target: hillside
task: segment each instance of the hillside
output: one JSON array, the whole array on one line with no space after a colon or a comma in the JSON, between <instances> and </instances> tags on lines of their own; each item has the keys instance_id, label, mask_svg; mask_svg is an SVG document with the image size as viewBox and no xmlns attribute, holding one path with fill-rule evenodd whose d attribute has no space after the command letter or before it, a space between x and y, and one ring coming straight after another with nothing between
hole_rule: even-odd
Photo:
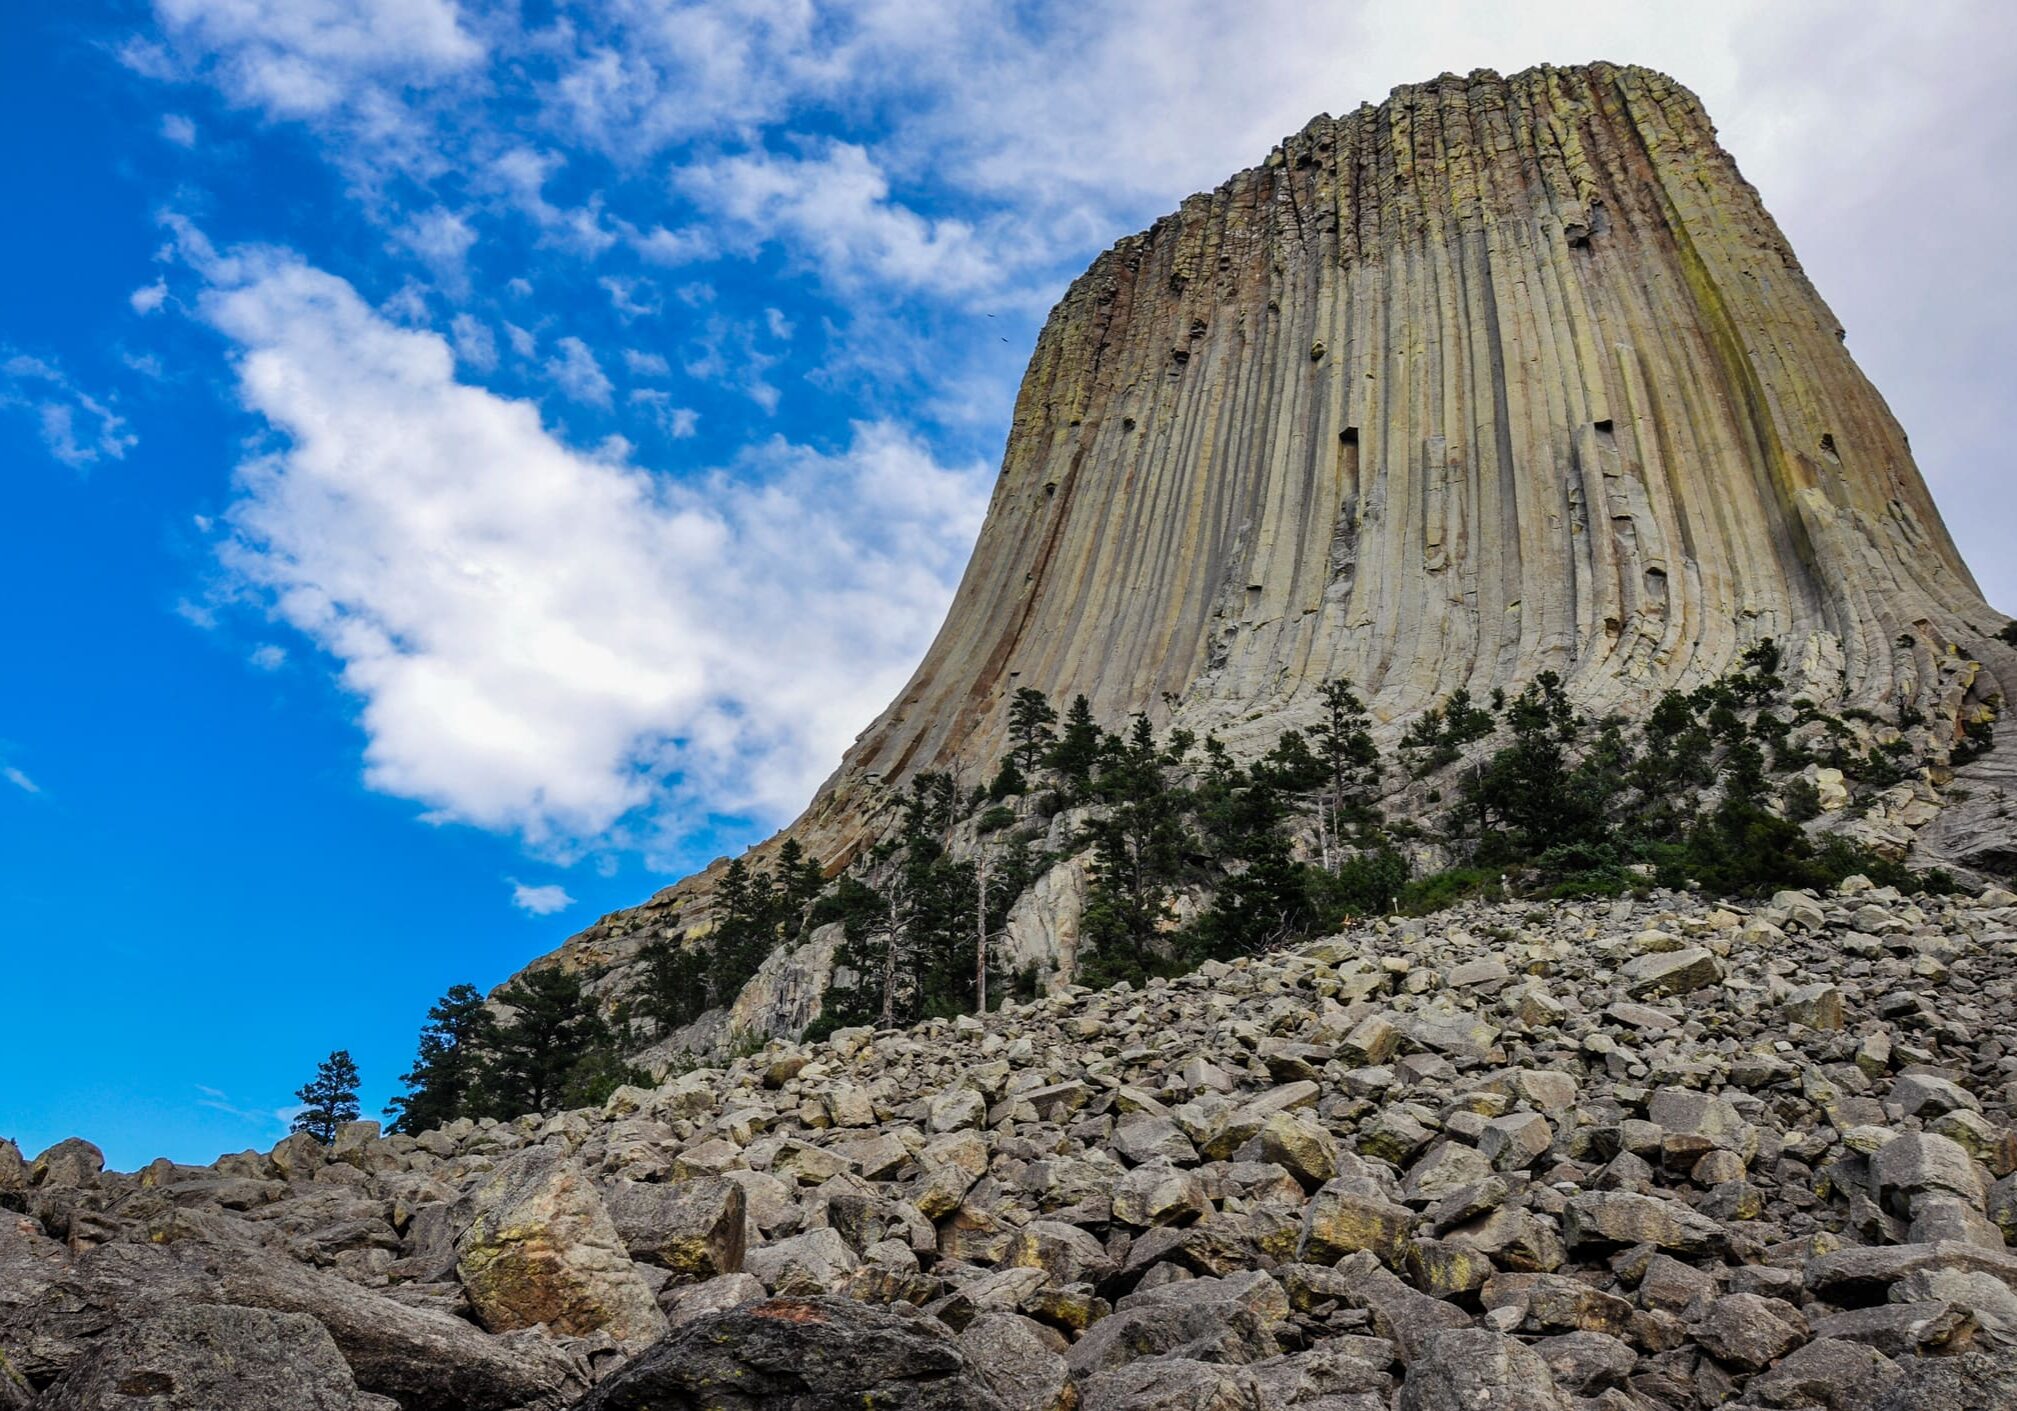
<instances>
[{"instance_id":1,"label":"hillside","mask_svg":"<svg viewBox=\"0 0 2017 1411\"><path fill-rule=\"evenodd\" d=\"M1788 893L1746 910L1670 895L1644 902L1468 907L1429 924L1375 922L1306 947L1134 988L1083 990L903 1031L850 1030L616 1093L600 1108L387 1137L358 1122L326 1150L304 1136L197 1167L106 1174L89 1144L69 1141L29 1162L0 1150L0 1405L57 1408L374 1408L999 1407L1027 1411L1301 1407L1340 1411L1638 1411L1715 1406L1990 1411L2017 1396L2017 1115L2013 1108L2017 895L1908 899L1855 880L1830 897Z\"/></svg>"}]
</instances>

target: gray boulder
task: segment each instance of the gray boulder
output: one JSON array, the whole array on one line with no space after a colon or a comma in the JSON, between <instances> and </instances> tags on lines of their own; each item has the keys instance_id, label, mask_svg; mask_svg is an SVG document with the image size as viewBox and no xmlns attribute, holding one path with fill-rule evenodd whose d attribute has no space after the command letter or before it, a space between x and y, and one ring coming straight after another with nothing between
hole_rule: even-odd
<instances>
[{"instance_id":1,"label":"gray boulder","mask_svg":"<svg viewBox=\"0 0 2017 1411\"><path fill-rule=\"evenodd\" d=\"M1422 1354L1410 1367L1396 1403L1396 1411L1570 1411L1569 1404L1556 1388L1550 1368L1539 1354L1510 1338L1484 1328L1444 1330L1428 1338Z\"/></svg>"},{"instance_id":2,"label":"gray boulder","mask_svg":"<svg viewBox=\"0 0 2017 1411\"><path fill-rule=\"evenodd\" d=\"M814 1411L873 1406L878 1411L1007 1411L1007 1407L965 1355L950 1331L933 1319L876 1308L844 1298L774 1299L697 1319L677 1329L613 1374L578 1404L582 1411Z\"/></svg>"},{"instance_id":3,"label":"gray boulder","mask_svg":"<svg viewBox=\"0 0 2017 1411\"><path fill-rule=\"evenodd\" d=\"M34 1404L38 1411L279 1411L391 1411L397 1403L360 1391L328 1331L305 1315L220 1305L171 1301L130 1309L116 1327Z\"/></svg>"}]
</instances>

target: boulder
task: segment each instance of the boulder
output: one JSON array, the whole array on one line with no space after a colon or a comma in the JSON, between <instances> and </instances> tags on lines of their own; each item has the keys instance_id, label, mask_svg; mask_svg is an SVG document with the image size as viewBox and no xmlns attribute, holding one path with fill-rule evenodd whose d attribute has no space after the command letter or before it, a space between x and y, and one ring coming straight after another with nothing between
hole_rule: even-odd
<instances>
[{"instance_id":1,"label":"boulder","mask_svg":"<svg viewBox=\"0 0 2017 1411\"><path fill-rule=\"evenodd\" d=\"M843 1407L872 1407L879 1411L1007 1411L1005 1404L966 1355L950 1330L934 1319L869 1306L846 1298L777 1298L696 1319L676 1329L604 1380L579 1404L579 1411L697 1411L704 1406L729 1411L836 1411Z\"/></svg>"},{"instance_id":2,"label":"boulder","mask_svg":"<svg viewBox=\"0 0 2017 1411\"><path fill-rule=\"evenodd\" d=\"M360 1391L328 1331L307 1315L217 1304L170 1301L130 1308L87 1358L82 1358L34 1403L38 1411L394 1411L396 1402Z\"/></svg>"},{"instance_id":3,"label":"boulder","mask_svg":"<svg viewBox=\"0 0 2017 1411\"><path fill-rule=\"evenodd\" d=\"M1701 947L1686 947L1678 950L1636 956L1620 968L1620 976L1625 982L1627 992L1633 999L1644 999L1662 995L1682 995L1720 982L1724 974L1723 966L1714 953Z\"/></svg>"},{"instance_id":4,"label":"boulder","mask_svg":"<svg viewBox=\"0 0 2017 1411\"><path fill-rule=\"evenodd\" d=\"M1465 1328L1433 1333L1408 1371L1395 1404L1395 1411L1570 1411L1569 1403L1557 1389L1549 1366L1539 1354L1512 1339L1486 1329Z\"/></svg>"},{"instance_id":5,"label":"boulder","mask_svg":"<svg viewBox=\"0 0 2017 1411\"><path fill-rule=\"evenodd\" d=\"M683 1279L704 1279L741 1270L746 1244L746 1195L741 1186L724 1178L704 1178L661 1184L615 1181L603 1188L603 1200L624 1247L635 1260L663 1268Z\"/></svg>"},{"instance_id":6,"label":"boulder","mask_svg":"<svg viewBox=\"0 0 2017 1411\"><path fill-rule=\"evenodd\" d=\"M535 1147L509 1160L470 1194L468 1225L456 1243L456 1273L480 1322L493 1332L544 1325L557 1332L584 1335L606 1330L619 1343L636 1346L662 1335L667 1325L649 1286L634 1267L623 1240L590 1179L564 1152Z\"/></svg>"}]
</instances>

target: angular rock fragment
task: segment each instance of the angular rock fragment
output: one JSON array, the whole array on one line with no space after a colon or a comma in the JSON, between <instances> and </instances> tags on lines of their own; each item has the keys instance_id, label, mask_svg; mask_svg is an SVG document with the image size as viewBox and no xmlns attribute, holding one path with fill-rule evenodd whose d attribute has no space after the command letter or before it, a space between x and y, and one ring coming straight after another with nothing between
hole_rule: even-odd
<instances>
[{"instance_id":1,"label":"angular rock fragment","mask_svg":"<svg viewBox=\"0 0 2017 1411\"><path fill-rule=\"evenodd\" d=\"M564 1153L541 1148L528 1151L503 1165L471 1195L469 1225L456 1244L456 1272L481 1322L493 1332L543 1325L562 1332L585 1335L605 1330L620 1343L641 1344L665 1332L666 1323L591 1181Z\"/></svg>"},{"instance_id":2,"label":"angular rock fragment","mask_svg":"<svg viewBox=\"0 0 2017 1411\"><path fill-rule=\"evenodd\" d=\"M826 1408L872 1407L879 1411L1007 1411L1002 1401L963 1352L953 1334L934 1319L882 1310L842 1298L778 1298L697 1319L675 1330L598 1385L579 1405L582 1411L679 1411L707 1406L769 1408L773 1411L822 1411Z\"/></svg>"}]
</instances>

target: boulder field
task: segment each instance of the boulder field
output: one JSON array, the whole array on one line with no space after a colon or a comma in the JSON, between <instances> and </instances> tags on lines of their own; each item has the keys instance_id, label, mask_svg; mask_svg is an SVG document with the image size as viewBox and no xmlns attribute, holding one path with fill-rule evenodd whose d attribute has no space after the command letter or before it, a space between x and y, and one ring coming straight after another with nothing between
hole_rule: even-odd
<instances>
[{"instance_id":1,"label":"boulder field","mask_svg":"<svg viewBox=\"0 0 2017 1411\"><path fill-rule=\"evenodd\" d=\"M1638 902L1472 905L1425 920L1375 920L1315 943L1132 988L1080 990L900 1031L845 1030L615 1093L602 1108L393 1136L354 1122L327 1148L303 1135L199 1167L164 1162L117 1174L81 1139L28 1158L0 1141L0 1408L496 1411L560 1408L1002 1408L1006 1411L1662 1411L1723 1406L1871 1411L1989 1411L2017 1405L2017 971L2017 895L1907 897L1851 879L1840 892L1739 907L1666 892Z\"/></svg>"}]
</instances>

